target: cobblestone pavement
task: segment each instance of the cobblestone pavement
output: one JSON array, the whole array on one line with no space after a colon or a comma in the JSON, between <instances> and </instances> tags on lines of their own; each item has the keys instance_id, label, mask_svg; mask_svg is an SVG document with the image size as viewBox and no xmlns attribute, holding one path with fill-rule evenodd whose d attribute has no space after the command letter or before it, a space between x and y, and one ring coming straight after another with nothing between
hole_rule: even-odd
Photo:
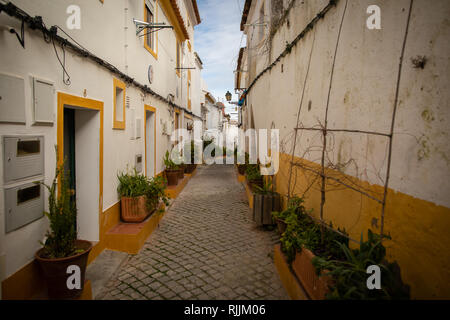
<instances>
[{"instance_id":1,"label":"cobblestone pavement","mask_svg":"<svg viewBox=\"0 0 450 320\"><path fill-rule=\"evenodd\" d=\"M174 202L161 222L159 228L149 238L139 254L131 256L106 286L100 298L107 299L150 299L154 300L167 299L203 299L208 300L221 299L289 299L282 285L273 263L273 245L278 239L275 231L266 231L256 228L251 218L251 214L242 184L238 183L234 167L229 165L198 166L196 177L191 179L183 191Z\"/></svg>"}]
</instances>

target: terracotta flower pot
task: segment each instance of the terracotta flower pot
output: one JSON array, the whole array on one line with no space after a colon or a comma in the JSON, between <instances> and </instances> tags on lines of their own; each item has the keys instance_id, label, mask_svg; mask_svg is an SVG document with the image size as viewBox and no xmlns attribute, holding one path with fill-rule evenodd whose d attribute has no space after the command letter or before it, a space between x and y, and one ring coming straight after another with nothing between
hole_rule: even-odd
<instances>
[{"instance_id":1,"label":"terracotta flower pot","mask_svg":"<svg viewBox=\"0 0 450 320\"><path fill-rule=\"evenodd\" d=\"M147 209L146 200L147 200L146 196L141 196L137 197L121 197L121 215L122 221L127 222L140 222L144 221L151 212Z\"/></svg>"},{"instance_id":2,"label":"terracotta flower pot","mask_svg":"<svg viewBox=\"0 0 450 320\"><path fill-rule=\"evenodd\" d=\"M185 170L184 172L188 174L191 174L195 169L195 165L193 164L188 164L185 166Z\"/></svg>"},{"instance_id":3,"label":"terracotta flower pot","mask_svg":"<svg viewBox=\"0 0 450 320\"><path fill-rule=\"evenodd\" d=\"M178 183L178 178L179 174L178 170L170 170L166 169L165 172L168 186L176 186Z\"/></svg>"},{"instance_id":4,"label":"terracotta flower pot","mask_svg":"<svg viewBox=\"0 0 450 320\"><path fill-rule=\"evenodd\" d=\"M244 164L239 164L237 165L238 171L238 173L241 175L245 175L246 167L246 165Z\"/></svg>"},{"instance_id":5,"label":"terracotta flower pot","mask_svg":"<svg viewBox=\"0 0 450 320\"><path fill-rule=\"evenodd\" d=\"M48 291L48 295L50 299L73 299L81 295L84 289L85 275L86 267L89 253L92 248L91 242L83 240L76 240L76 248L84 250L83 252L70 257L62 258L56 258L54 259L41 257L44 249L42 248L35 253L35 257L41 267L44 276L47 283ZM74 274L72 273L67 273L69 266L78 266L80 270L80 289L69 289L67 285L68 278Z\"/></svg>"},{"instance_id":6,"label":"terracotta flower pot","mask_svg":"<svg viewBox=\"0 0 450 320\"><path fill-rule=\"evenodd\" d=\"M315 268L312 263L312 259L316 256L309 250L304 247L301 252L297 252L295 259L292 264L292 267L297 276L300 280L303 286L311 298L315 300L323 300L329 291L329 287L333 282L331 277L324 275L327 271L323 272L321 276L317 275Z\"/></svg>"},{"instance_id":7,"label":"terracotta flower pot","mask_svg":"<svg viewBox=\"0 0 450 320\"><path fill-rule=\"evenodd\" d=\"M179 179L183 179L184 177L184 169L185 165L181 165L179 166L180 168L178 170L178 177Z\"/></svg>"}]
</instances>

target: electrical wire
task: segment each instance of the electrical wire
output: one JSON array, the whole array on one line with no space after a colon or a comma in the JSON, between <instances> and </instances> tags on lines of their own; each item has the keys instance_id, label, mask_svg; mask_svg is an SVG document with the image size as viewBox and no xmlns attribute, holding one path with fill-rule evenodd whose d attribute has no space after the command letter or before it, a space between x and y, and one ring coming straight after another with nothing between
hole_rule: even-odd
<instances>
[{"instance_id":1,"label":"electrical wire","mask_svg":"<svg viewBox=\"0 0 450 320\"><path fill-rule=\"evenodd\" d=\"M58 54L54 40L54 37L51 37L51 41L54 49L55 54L62 68L63 72L63 83L67 85L69 85L71 84L70 77L66 69L65 62L65 53L64 44L61 45L61 47L63 54L63 60L62 62ZM67 74L67 78L66 80L66 76Z\"/></svg>"},{"instance_id":2,"label":"electrical wire","mask_svg":"<svg viewBox=\"0 0 450 320\"><path fill-rule=\"evenodd\" d=\"M186 108L180 106L171 101L154 91L146 85L139 83L135 79L120 71L117 67L95 55L85 48L58 26L57 25L53 26L49 29L44 24L41 16L32 17L27 13L9 1L8 4L0 3L0 12L4 12L10 16L19 19L28 25L30 29L42 31L44 40L47 42L52 42L57 58L63 69L63 79L64 83L70 83L70 77L65 66L65 50L66 48L81 56L89 59L115 74L126 82L138 88L142 91L151 95L157 99L162 101L172 107L176 107L182 110L186 113L200 119L202 118ZM62 62L57 52L55 42L60 43L63 51L63 60ZM57 35L58 28L60 30L70 38L72 42L67 40L67 39Z\"/></svg>"}]
</instances>

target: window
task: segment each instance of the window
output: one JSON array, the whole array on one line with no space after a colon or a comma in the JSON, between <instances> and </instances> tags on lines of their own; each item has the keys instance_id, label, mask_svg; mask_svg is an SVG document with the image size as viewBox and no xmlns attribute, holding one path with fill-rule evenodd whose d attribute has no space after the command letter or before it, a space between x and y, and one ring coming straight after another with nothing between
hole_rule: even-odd
<instances>
[{"instance_id":1,"label":"window","mask_svg":"<svg viewBox=\"0 0 450 320\"><path fill-rule=\"evenodd\" d=\"M181 45L178 39L176 41L176 72L178 76L180 76L181 60Z\"/></svg>"},{"instance_id":2,"label":"window","mask_svg":"<svg viewBox=\"0 0 450 320\"><path fill-rule=\"evenodd\" d=\"M125 100L126 88L125 83L117 79L113 79L114 88L113 92L114 96L113 102L114 104L114 112L113 129L118 129L125 130Z\"/></svg>"},{"instance_id":3,"label":"window","mask_svg":"<svg viewBox=\"0 0 450 320\"><path fill-rule=\"evenodd\" d=\"M144 43L144 47L157 59L157 33L154 28L147 28L142 32L145 32ZM144 0L144 20L148 23L152 24L156 22L156 10L155 8L156 0Z\"/></svg>"}]
</instances>

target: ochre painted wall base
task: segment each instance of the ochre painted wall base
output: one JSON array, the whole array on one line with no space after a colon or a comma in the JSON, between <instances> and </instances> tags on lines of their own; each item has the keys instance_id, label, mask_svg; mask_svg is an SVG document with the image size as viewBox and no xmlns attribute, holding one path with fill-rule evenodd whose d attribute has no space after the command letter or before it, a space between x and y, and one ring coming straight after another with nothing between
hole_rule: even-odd
<instances>
[{"instance_id":1,"label":"ochre painted wall base","mask_svg":"<svg viewBox=\"0 0 450 320\"><path fill-rule=\"evenodd\" d=\"M193 174L185 174L183 179L180 181L177 182L179 183L175 186L171 186L167 187L166 192L167 196L171 198L169 199L176 199L181 192L184 188L190 179L196 174L197 170L196 168L192 173Z\"/></svg>"},{"instance_id":2,"label":"ochre painted wall base","mask_svg":"<svg viewBox=\"0 0 450 320\"><path fill-rule=\"evenodd\" d=\"M281 280L288 294L292 300L309 300L307 295L300 283L294 274L291 270L287 261L283 253L279 244L274 246L274 263L275 265Z\"/></svg>"},{"instance_id":3,"label":"ochre painted wall base","mask_svg":"<svg viewBox=\"0 0 450 320\"><path fill-rule=\"evenodd\" d=\"M156 212L142 223L137 224L123 223L121 222L109 230L105 235L105 247L108 249L125 252L132 254L138 254L145 243L146 240L158 226L165 213L165 211L161 213Z\"/></svg>"}]
</instances>

